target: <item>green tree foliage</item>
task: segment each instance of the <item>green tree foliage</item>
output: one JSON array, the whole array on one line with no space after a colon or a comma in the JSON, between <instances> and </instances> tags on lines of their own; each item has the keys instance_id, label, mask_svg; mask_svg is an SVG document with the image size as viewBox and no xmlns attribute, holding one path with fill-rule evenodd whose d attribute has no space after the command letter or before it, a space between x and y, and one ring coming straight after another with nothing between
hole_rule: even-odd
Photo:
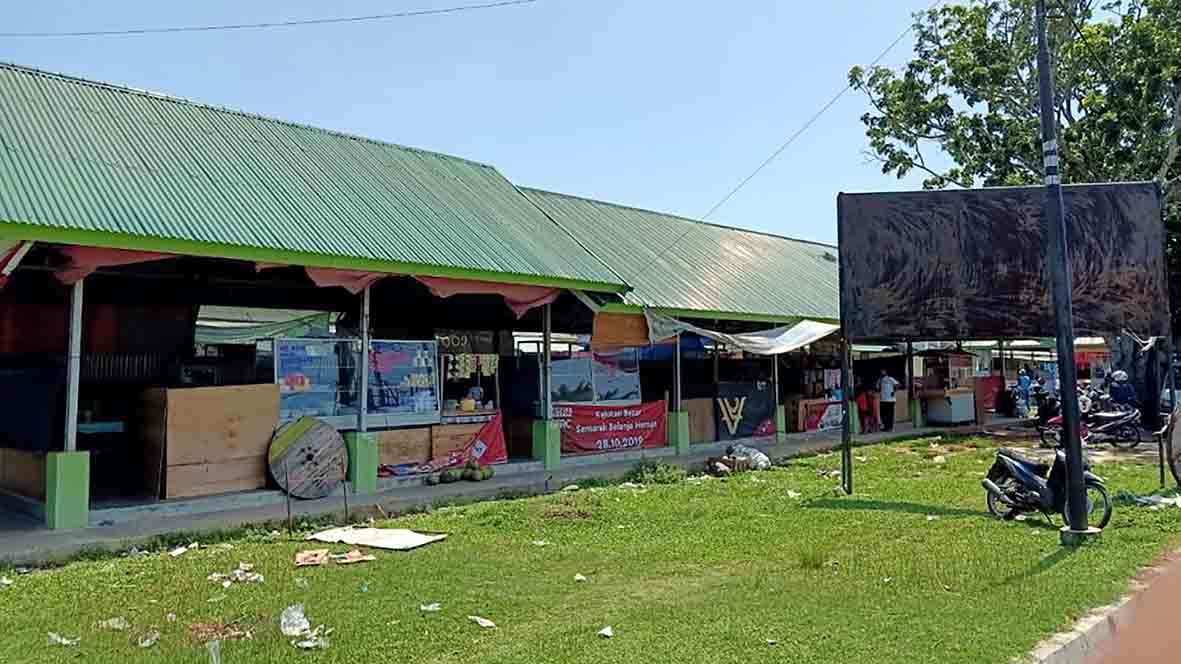
<instances>
[{"instance_id":1,"label":"green tree foliage","mask_svg":"<svg viewBox=\"0 0 1181 664\"><path fill-rule=\"evenodd\" d=\"M1034 0L991 0L942 6L916 15L914 58L900 69L854 67L848 75L852 86L866 94L873 109L862 117L869 141L868 155L880 162L883 172L902 177L914 171L924 172L926 188L1021 185L1038 184L1041 179L1040 135ZM1174 304L1181 302L1181 0L1120 0L1099 5L1093 0L1050 0L1049 34L1055 71L1056 103L1064 183L1155 180L1164 185L1171 287ZM1181 329L1181 315L1174 309L1174 330Z\"/></svg>"}]
</instances>

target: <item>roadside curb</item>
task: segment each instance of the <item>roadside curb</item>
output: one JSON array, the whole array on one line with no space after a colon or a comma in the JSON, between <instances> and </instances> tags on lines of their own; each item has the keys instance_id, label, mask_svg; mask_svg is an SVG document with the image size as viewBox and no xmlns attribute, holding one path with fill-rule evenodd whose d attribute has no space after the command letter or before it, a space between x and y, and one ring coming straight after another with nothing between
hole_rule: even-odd
<instances>
[{"instance_id":1,"label":"roadside curb","mask_svg":"<svg viewBox=\"0 0 1181 664\"><path fill-rule=\"evenodd\" d=\"M1144 664L1154 661L1166 662L1175 661L1169 648L1157 651L1159 659L1144 659L1142 652L1134 654L1130 650L1154 649L1150 635L1140 633L1163 618L1168 623L1172 622L1172 609L1174 602L1169 586L1181 579L1181 548L1167 553L1159 562L1142 570L1133 580L1129 593L1114 603L1095 609L1079 620L1068 630L1055 635L1040 643L1024 661L1040 664L1102 664L1119 661L1134 661Z\"/></svg>"}]
</instances>

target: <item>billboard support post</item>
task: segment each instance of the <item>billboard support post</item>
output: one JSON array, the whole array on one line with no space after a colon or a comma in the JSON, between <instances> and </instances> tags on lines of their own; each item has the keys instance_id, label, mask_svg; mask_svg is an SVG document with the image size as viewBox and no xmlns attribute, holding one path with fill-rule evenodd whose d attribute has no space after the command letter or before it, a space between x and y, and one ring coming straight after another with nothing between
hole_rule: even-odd
<instances>
[{"instance_id":1,"label":"billboard support post","mask_svg":"<svg viewBox=\"0 0 1181 664\"><path fill-rule=\"evenodd\" d=\"M1083 457L1079 432L1079 412L1076 369L1074 361L1074 336L1071 273L1069 267L1069 252L1060 175L1053 82L1046 30L1046 0L1037 0L1038 69L1046 194L1044 212L1046 224L1047 254L1055 314L1060 400L1062 411L1067 474L1066 523L1061 532L1062 544L1078 544L1090 534L1083 474Z\"/></svg>"}]
</instances>

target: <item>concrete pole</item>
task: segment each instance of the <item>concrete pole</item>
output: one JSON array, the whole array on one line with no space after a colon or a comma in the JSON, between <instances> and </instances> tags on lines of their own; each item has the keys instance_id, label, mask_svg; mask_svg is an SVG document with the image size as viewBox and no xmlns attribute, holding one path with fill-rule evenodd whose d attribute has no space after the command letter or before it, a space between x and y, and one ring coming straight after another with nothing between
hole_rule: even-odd
<instances>
[{"instance_id":1,"label":"concrete pole","mask_svg":"<svg viewBox=\"0 0 1181 664\"><path fill-rule=\"evenodd\" d=\"M548 422L553 419L552 398L552 328L551 305L545 304L543 310L543 390L542 401L544 415L543 419Z\"/></svg>"},{"instance_id":2,"label":"concrete pole","mask_svg":"<svg viewBox=\"0 0 1181 664\"><path fill-rule=\"evenodd\" d=\"M774 394L774 402L777 409L781 404L779 386L779 380L778 355L771 355L773 366L772 379Z\"/></svg>"},{"instance_id":3,"label":"concrete pole","mask_svg":"<svg viewBox=\"0 0 1181 664\"><path fill-rule=\"evenodd\" d=\"M363 433L367 431L368 380L370 346L371 342L370 326L370 285L366 285L362 293L360 322L361 348L358 370L359 375L358 382L358 418L357 431Z\"/></svg>"},{"instance_id":4,"label":"concrete pole","mask_svg":"<svg viewBox=\"0 0 1181 664\"><path fill-rule=\"evenodd\" d=\"M69 325L69 341L67 359L67 372L66 376L67 392L64 449L68 452L76 451L77 445L81 351L81 341L83 318L84 279L80 279L73 284L71 294L71 313Z\"/></svg>"}]
</instances>

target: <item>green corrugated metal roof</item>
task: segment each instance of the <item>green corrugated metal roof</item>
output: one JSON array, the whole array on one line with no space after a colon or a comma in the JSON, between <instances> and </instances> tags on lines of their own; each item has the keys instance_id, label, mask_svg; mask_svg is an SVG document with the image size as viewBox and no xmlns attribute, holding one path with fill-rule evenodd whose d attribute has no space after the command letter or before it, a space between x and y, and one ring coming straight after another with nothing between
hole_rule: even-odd
<instances>
[{"instance_id":1,"label":"green corrugated metal roof","mask_svg":"<svg viewBox=\"0 0 1181 664\"><path fill-rule=\"evenodd\" d=\"M524 188L526 195L625 280L634 290L623 297L627 304L670 310L681 315L723 313L754 319L803 318L839 321L837 247L696 221L676 216L546 191Z\"/></svg>"},{"instance_id":2,"label":"green corrugated metal roof","mask_svg":"<svg viewBox=\"0 0 1181 664\"><path fill-rule=\"evenodd\" d=\"M610 291L624 290L623 282L530 203L493 167L454 157L361 138L130 89L0 63L0 237L52 241L303 264L582 287Z\"/></svg>"}]
</instances>

